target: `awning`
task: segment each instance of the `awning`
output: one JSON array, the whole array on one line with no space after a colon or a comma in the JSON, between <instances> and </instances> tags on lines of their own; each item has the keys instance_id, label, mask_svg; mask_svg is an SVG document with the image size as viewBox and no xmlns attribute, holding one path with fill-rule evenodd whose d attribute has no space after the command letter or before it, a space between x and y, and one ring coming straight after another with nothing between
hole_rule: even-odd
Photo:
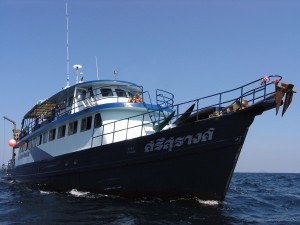
<instances>
[{"instance_id":1,"label":"awning","mask_svg":"<svg viewBox=\"0 0 300 225\"><path fill-rule=\"evenodd\" d=\"M42 114L45 117L49 116L49 115L51 111L56 105L58 103L47 101L49 100L46 100L34 106L24 117L25 119L32 118L37 118L42 117Z\"/></svg>"}]
</instances>

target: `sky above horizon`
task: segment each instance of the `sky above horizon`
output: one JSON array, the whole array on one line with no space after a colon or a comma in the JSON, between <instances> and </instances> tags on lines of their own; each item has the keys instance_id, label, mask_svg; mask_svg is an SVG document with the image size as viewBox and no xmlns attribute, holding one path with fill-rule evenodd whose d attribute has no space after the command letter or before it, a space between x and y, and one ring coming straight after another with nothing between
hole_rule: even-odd
<instances>
[{"instance_id":1,"label":"sky above horizon","mask_svg":"<svg viewBox=\"0 0 300 225\"><path fill-rule=\"evenodd\" d=\"M300 173L300 150L299 146L300 108L299 94L300 88L300 1L292 0L238 0L217 1L181 0L110 0L68 0L69 26L69 47L71 71L70 84L75 84L75 72L71 66L75 64L82 64L85 81L96 79L95 55L98 59L99 79L114 79L114 70L119 70L118 79L140 84L154 96L156 89L162 89L175 94L175 103L194 99L236 87L269 74L278 74L283 76L283 82L294 83L296 92L292 105L283 117L275 115L275 110L268 111L257 117L249 130L235 172L292 172ZM0 53L2 106L0 110L1 117L6 116L16 121L19 129L23 117L38 101L50 97L66 85L66 32L65 1L57 0L0 0ZM8 141L11 137L12 123L0 119L0 163L6 162L11 155Z\"/></svg>"}]
</instances>

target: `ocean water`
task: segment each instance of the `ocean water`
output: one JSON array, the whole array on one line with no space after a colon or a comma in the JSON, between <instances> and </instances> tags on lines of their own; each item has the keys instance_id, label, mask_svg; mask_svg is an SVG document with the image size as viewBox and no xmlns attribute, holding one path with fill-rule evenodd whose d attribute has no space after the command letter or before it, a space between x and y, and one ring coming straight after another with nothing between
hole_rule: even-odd
<instances>
[{"instance_id":1,"label":"ocean water","mask_svg":"<svg viewBox=\"0 0 300 225\"><path fill-rule=\"evenodd\" d=\"M169 201L163 201L159 199L128 199L120 197L95 194L73 190L67 193L49 192L42 191L36 188L32 189L24 185L1 181L0 184L0 224L37 224L41 225L50 224L61 224L90 225L95 224L128 225L144 224L155 225L176 224L180 225L199 224L300 224L300 174L239 173L235 173L232 180L227 196L224 202L209 201L203 201L197 198L185 199L176 199Z\"/></svg>"}]
</instances>

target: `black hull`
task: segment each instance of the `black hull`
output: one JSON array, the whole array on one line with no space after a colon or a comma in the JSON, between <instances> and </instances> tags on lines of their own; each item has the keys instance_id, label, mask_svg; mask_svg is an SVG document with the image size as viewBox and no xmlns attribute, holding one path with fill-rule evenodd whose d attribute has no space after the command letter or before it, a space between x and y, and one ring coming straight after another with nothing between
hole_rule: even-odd
<instances>
[{"instance_id":1,"label":"black hull","mask_svg":"<svg viewBox=\"0 0 300 225\"><path fill-rule=\"evenodd\" d=\"M57 190L67 190L76 189L82 191L86 191L132 197L142 197L140 196L167 198L190 197L197 197L201 199L218 200L224 200L237 161L249 127L257 114L259 114L264 110L243 110L239 112L194 122L171 129L159 132L152 135L102 146L72 153L46 160L16 167L12 172L13 179L30 184L39 184ZM173 140L183 140L183 144L174 145ZM208 130L213 131L211 138L204 135ZM161 138L164 138L164 149L158 143ZM154 148L145 148L146 145L156 144ZM203 134L202 140L197 139L199 132ZM166 145L166 142L171 140L171 145Z\"/></svg>"}]
</instances>

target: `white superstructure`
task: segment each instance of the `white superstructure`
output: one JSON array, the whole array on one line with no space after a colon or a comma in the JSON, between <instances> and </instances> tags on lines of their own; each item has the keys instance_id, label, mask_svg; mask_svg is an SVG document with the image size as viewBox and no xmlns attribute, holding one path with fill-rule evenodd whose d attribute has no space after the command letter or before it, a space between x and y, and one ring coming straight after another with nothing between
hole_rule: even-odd
<instances>
[{"instance_id":1,"label":"white superstructure","mask_svg":"<svg viewBox=\"0 0 300 225\"><path fill-rule=\"evenodd\" d=\"M23 118L22 125L21 137L16 149L15 166L47 159L69 153L130 139L154 133L153 126L155 122L167 117L173 111L165 105L170 105L169 101L173 101L173 96L161 104L155 105L150 104L146 104L144 101L147 96L142 87L135 84L122 81L108 81L99 80L81 83L68 87L46 100L40 102L29 111ZM134 99L135 96L140 96L139 99ZM154 112L152 110L162 109Z\"/></svg>"}]
</instances>

